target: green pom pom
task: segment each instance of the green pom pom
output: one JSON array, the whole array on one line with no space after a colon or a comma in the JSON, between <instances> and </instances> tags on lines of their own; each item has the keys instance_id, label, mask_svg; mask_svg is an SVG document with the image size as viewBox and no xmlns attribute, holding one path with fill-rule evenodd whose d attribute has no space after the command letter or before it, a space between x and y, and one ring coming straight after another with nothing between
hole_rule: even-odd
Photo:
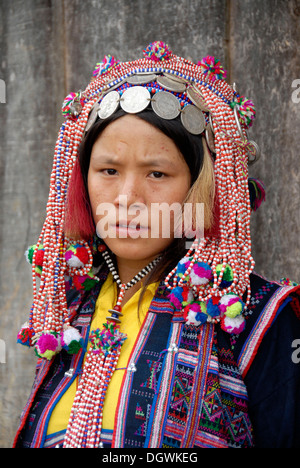
<instances>
[{"instance_id":1,"label":"green pom pom","mask_svg":"<svg viewBox=\"0 0 300 468\"><path fill-rule=\"evenodd\" d=\"M222 288L225 288L229 286L233 281L233 272L231 266L227 264L225 267L223 274L222 280L220 284L221 289ZM222 264L218 264L216 268L216 271L218 278L220 274L223 267L223 265Z\"/></svg>"},{"instance_id":2,"label":"green pom pom","mask_svg":"<svg viewBox=\"0 0 300 468\"><path fill-rule=\"evenodd\" d=\"M26 260L27 260L29 264L32 264L34 251L35 251L36 245L33 245L29 247L28 248L25 253Z\"/></svg>"}]
</instances>

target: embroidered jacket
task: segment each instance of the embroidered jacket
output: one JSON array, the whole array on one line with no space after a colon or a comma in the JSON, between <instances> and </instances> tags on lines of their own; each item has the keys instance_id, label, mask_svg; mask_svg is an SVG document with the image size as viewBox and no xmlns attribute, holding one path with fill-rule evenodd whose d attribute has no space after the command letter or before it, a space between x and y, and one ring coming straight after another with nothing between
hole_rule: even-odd
<instances>
[{"instance_id":1,"label":"embroidered jacket","mask_svg":"<svg viewBox=\"0 0 300 468\"><path fill-rule=\"evenodd\" d=\"M145 448L232 447L300 447L300 408L299 399L300 377L300 309L299 302L300 288L296 286L285 286L265 280L257 275L251 275L251 300L246 312L246 329L239 335L229 335L217 325L208 324L197 327L186 324L182 316L171 308L165 287L161 285L156 292L131 354L130 363L124 376L118 402L114 431L102 431L101 438L103 447ZM63 350L50 362L41 358L38 362L36 376L30 397L23 411L19 428L14 443L14 447L53 447L63 445L64 432L47 436L47 425L55 404L81 371L84 352L71 357ZM99 284L89 293L71 293L69 299L69 309L74 319L72 325L79 329L87 344L90 323L99 291L107 275L105 271L101 276Z\"/></svg>"}]
</instances>

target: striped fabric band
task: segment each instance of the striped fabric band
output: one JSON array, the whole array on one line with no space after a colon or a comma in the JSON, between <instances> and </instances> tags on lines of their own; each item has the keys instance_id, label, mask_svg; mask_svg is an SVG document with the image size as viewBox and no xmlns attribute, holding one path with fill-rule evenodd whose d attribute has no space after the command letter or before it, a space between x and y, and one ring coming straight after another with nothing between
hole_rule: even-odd
<instances>
[{"instance_id":1,"label":"striped fabric band","mask_svg":"<svg viewBox=\"0 0 300 468\"><path fill-rule=\"evenodd\" d=\"M185 427L185 432L181 441L181 447L188 448L194 447L202 408L202 404L206 388L206 382L207 374L210 362L211 353L214 331L214 325L207 323L201 327L199 337L198 360L197 366L194 373L194 381L193 390L191 397L190 407L187 420Z\"/></svg>"},{"instance_id":2,"label":"striped fabric band","mask_svg":"<svg viewBox=\"0 0 300 468\"><path fill-rule=\"evenodd\" d=\"M116 412L115 429L116 427L112 443L112 447L120 448L124 446L125 426L128 407L128 403L131 391L132 383L134 375L134 372L130 371L130 364L132 365L138 360L140 353L141 353L150 334L156 319L156 314L150 313L149 311L141 328L133 350L132 351L129 362L128 370L125 374L122 386L123 390Z\"/></svg>"},{"instance_id":3,"label":"striped fabric band","mask_svg":"<svg viewBox=\"0 0 300 468\"><path fill-rule=\"evenodd\" d=\"M163 364L163 369L158 384L158 391L151 410L152 418L153 416L151 431L146 440L145 447L160 447L163 435L162 421L165 419L169 405L170 391L173 385L174 373L178 355L178 351L175 347L173 352L167 352L165 356L165 360ZM171 350L173 344L179 343L182 330L184 324L179 322L172 322L171 332L170 332L168 345Z\"/></svg>"}]
</instances>

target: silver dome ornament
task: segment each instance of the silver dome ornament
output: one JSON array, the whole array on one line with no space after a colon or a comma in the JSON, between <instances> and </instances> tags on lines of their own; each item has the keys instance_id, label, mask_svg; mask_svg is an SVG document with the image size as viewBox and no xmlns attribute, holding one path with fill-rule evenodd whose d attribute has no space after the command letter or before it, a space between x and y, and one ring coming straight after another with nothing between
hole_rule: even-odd
<instances>
[{"instance_id":1,"label":"silver dome ornament","mask_svg":"<svg viewBox=\"0 0 300 468\"><path fill-rule=\"evenodd\" d=\"M93 125L96 121L98 116L99 107L99 103L97 102L92 108L90 112L86 126L85 131L88 132L89 130Z\"/></svg>"},{"instance_id":2,"label":"silver dome ornament","mask_svg":"<svg viewBox=\"0 0 300 468\"><path fill-rule=\"evenodd\" d=\"M187 104L183 109L181 113L181 120L183 125L191 134L198 135L202 133L205 129L206 124L204 116L201 110L193 105Z\"/></svg>"},{"instance_id":3,"label":"silver dome ornament","mask_svg":"<svg viewBox=\"0 0 300 468\"><path fill-rule=\"evenodd\" d=\"M185 92L187 86L183 83L173 79L166 76L157 76L157 82L161 87L170 91L181 93L181 92Z\"/></svg>"},{"instance_id":4,"label":"silver dome ornament","mask_svg":"<svg viewBox=\"0 0 300 468\"><path fill-rule=\"evenodd\" d=\"M112 91L110 92L104 96L99 106L98 115L100 119L105 119L109 117L116 111L119 106L120 98L119 93L116 91Z\"/></svg>"},{"instance_id":5,"label":"silver dome ornament","mask_svg":"<svg viewBox=\"0 0 300 468\"><path fill-rule=\"evenodd\" d=\"M188 97L193 103L194 104L203 111L205 112L209 112L209 108L208 108L203 96L202 95L200 91L193 85L192 85L187 88L187 95Z\"/></svg>"},{"instance_id":6,"label":"silver dome ornament","mask_svg":"<svg viewBox=\"0 0 300 468\"><path fill-rule=\"evenodd\" d=\"M214 134L212 130L211 124L209 123L206 128L205 131L205 135L207 144L211 152L215 154L216 152L214 138Z\"/></svg>"},{"instance_id":7,"label":"silver dome ornament","mask_svg":"<svg viewBox=\"0 0 300 468\"><path fill-rule=\"evenodd\" d=\"M132 75L127 78L127 83L134 85L146 84L148 83L156 80L156 74L150 73L139 73Z\"/></svg>"},{"instance_id":8,"label":"silver dome ornament","mask_svg":"<svg viewBox=\"0 0 300 468\"><path fill-rule=\"evenodd\" d=\"M120 99L120 104L122 109L127 113L134 114L142 111L148 106L151 99L151 96L147 88L140 86L135 86L125 90Z\"/></svg>"},{"instance_id":9,"label":"silver dome ornament","mask_svg":"<svg viewBox=\"0 0 300 468\"><path fill-rule=\"evenodd\" d=\"M151 101L152 108L155 113L160 117L167 120L171 120L176 118L179 114L181 110L180 102L174 95L167 91L158 91L153 97Z\"/></svg>"}]
</instances>

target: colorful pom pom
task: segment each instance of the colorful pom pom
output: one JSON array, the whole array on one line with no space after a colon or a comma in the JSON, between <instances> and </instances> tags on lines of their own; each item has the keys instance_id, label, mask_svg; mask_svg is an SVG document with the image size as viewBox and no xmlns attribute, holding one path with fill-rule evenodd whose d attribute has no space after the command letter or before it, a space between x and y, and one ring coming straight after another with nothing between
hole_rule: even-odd
<instances>
[{"instance_id":1,"label":"colorful pom pom","mask_svg":"<svg viewBox=\"0 0 300 468\"><path fill-rule=\"evenodd\" d=\"M66 249L65 257L67 265L71 268L81 268L85 266L89 261L89 254L86 247L79 244L75 244L68 247L67 251Z\"/></svg>"},{"instance_id":2,"label":"colorful pom pom","mask_svg":"<svg viewBox=\"0 0 300 468\"><path fill-rule=\"evenodd\" d=\"M293 281L288 278L284 278L286 277L280 279L279 283L284 286L297 286L300 284L298 283Z\"/></svg>"},{"instance_id":3,"label":"colorful pom pom","mask_svg":"<svg viewBox=\"0 0 300 468\"><path fill-rule=\"evenodd\" d=\"M194 300L194 297L192 292L188 287L184 286L178 286L174 288L169 296L170 301L173 306L175 310L180 310L186 305L190 302Z\"/></svg>"},{"instance_id":4,"label":"colorful pom pom","mask_svg":"<svg viewBox=\"0 0 300 468\"><path fill-rule=\"evenodd\" d=\"M193 266L189 275L190 279L190 284L194 286L203 286L209 283L212 278L213 278L213 274L211 268L207 263L201 262L196 262Z\"/></svg>"},{"instance_id":5,"label":"colorful pom pom","mask_svg":"<svg viewBox=\"0 0 300 468\"><path fill-rule=\"evenodd\" d=\"M93 274L92 270L86 274L82 275L74 275L72 279L72 285L79 291L90 291L98 282L99 281L97 277Z\"/></svg>"},{"instance_id":6,"label":"colorful pom pom","mask_svg":"<svg viewBox=\"0 0 300 468\"><path fill-rule=\"evenodd\" d=\"M220 300L219 306L221 311L222 315L226 315L227 317L234 318L242 313L244 308L244 304L242 300L237 296L233 294L225 294Z\"/></svg>"},{"instance_id":7,"label":"colorful pom pom","mask_svg":"<svg viewBox=\"0 0 300 468\"><path fill-rule=\"evenodd\" d=\"M36 250L36 245L33 245L28 248L25 253L26 260L27 260L30 265L31 263L32 265L34 252L36 251L35 256L35 273L39 278L42 272L42 268L44 257L44 252L43 245L39 245L39 247L37 251Z\"/></svg>"},{"instance_id":8,"label":"colorful pom pom","mask_svg":"<svg viewBox=\"0 0 300 468\"><path fill-rule=\"evenodd\" d=\"M233 271L230 265L226 264L223 274L221 284L220 282L220 287L221 289L229 287L232 284L233 280ZM218 264L216 268L216 273L218 278L219 278L221 271L223 267L223 264Z\"/></svg>"},{"instance_id":9,"label":"colorful pom pom","mask_svg":"<svg viewBox=\"0 0 300 468\"><path fill-rule=\"evenodd\" d=\"M239 95L235 97L234 101L231 102L230 105L232 109L236 106L237 106L238 112L238 116L241 123L242 124L247 128L251 127L254 121L256 114L254 103L249 99L244 96L239 96Z\"/></svg>"},{"instance_id":10,"label":"colorful pom pom","mask_svg":"<svg viewBox=\"0 0 300 468\"><path fill-rule=\"evenodd\" d=\"M207 302L207 313L209 316L214 318L219 317L221 312L219 306L219 298L215 297L211 297Z\"/></svg>"},{"instance_id":11,"label":"colorful pom pom","mask_svg":"<svg viewBox=\"0 0 300 468\"><path fill-rule=\"evenodd\" d=\"M182 277L189 266L190 264L190 258L186 257L183 257L178 263L176 269L176 273L179 278L183 278Z\"/></svg>"},{"instance_id":12,"label":"colorful pom pom","mask_svg":"<svg viewBox=\"0 0 300 468\"><path fill-rule=\"evenodd\" d=\"M120 332L118 326L112 323L104 323L102 329L99 328L91 332L89 340L90 340L93 352L96 354L104 353L102 354L107 355L111 350L116 348L122 345L127 338L127 335Z\"/></svg>"},{"instance_id":13,"label":"colorful pom pom","mask_svg":"<svg viewBox=\"0 0 300 468\"><path fill-rule=\"evenodd\" d=\"M32 338L34 334L34 331L30 328L28 323L25 323L21 328L17 336L17 343L21 344L28 347L32 346Z\"/></svg>"},{"instance_id":14,"label":"colorful pom pom","mask_svg":"<svg viewBox=\"0 0 300 468\"><path fill-rule=\"evenodd\" d=\"M219 61L212 56L206 56L200 61L196 64L201 68L202 73L210 80L213 82L217 79L225 79L227 74L226 70L221 66L220 61Z\"/></svg>"},{"instance_id":15,"label":"colorful pom pom","mask_svg":"<svg viewBox=\"0 0 300 468\"><path fill-rule=\"evenodd\" d=\"M69 118L76 119L80 113L84 104L84 100L82 97L81 92L71 92L65 99L62 105L62 113L65 118Z\"/></svg>"},{"instance_id":16,"label":"colorful pom pom","mask_svg":"<svg viewBox=\"0 0 300 468\"><path fill-rule=\"evenodd\" d=\"M56 354L61 351L61 343L60 336L55 332L47 331L42 333L36 342L35 347L35 352L38 357L45 358L49 360Z\"/></svg>"},{"instance_id":17,"label":"colorful pom pom","mask_svg":"<svg viewBox=\"0 0 300 468\"><path fill-rule=\"evenodd\" d=\"M93 72L93 77L97 78L98 77L104 75L108 73L120 63L120 61L114 58L116 57L109 55L105 55L103 60L102 61L97 63Z\"/></svg>"},{"instance_id":18,"label":"colorful pom pom","mask_svg":"<svg viewBox=\"0 0 300 468\"><path fill-rule=\"evenodd\" d=\"M260 206L263 201L265 201L265 189L263 184L260 180L252 178L249 178L248 181L249 192L250 198L250 204L252 211L256 211Z\"/></svg>"},{"instance_id":19,"label":"colorful pom pom","mask_svg":"<svg viewBox=\"0 0 300 468\"><path fill-rule=\"evenodd\" d=\"M181 282L187 283L192 286L203 286L209 283L209 281L213 278L213 274L211 268L207 263L201 262L195 262L192 267L190 273L184 277L186 271L190 265L192 257L183 257L177 265L176 269L176 273L178 277L183 281Z\"/></svg>"},{"instance_id":20,"label":"colorful pom pom","mask_svg":"<svg viewBox=\"0 0 300 468\"><path fill-rule=\"evenodd\" d=\"M82 348L84 343L83 339L81 335L77 329L69 326L70 327L65 328L62 333L61 336L61 344L62 348L66 350L68 354L75 354Z\"/></svg>"},{"instance_id":21,"label":"colorful pom pom","mask_svg":"<svg viewBox=\"0 0 300 468\"><path fill-rule=\"evenodd\" d=\"M198 326L206 322L207 320L206 305L204 301L198 302L196 301L184 307L184 317L186 321L187 324L190 325Z\"/></svg>"},{"instance_id":22,"label":"colorful pom pom","mask_svg":"<svg viewBox=\"0 0 300 468\"><path fill-rule=\"evenodd\" d=\"M246 324L245 318L241 315L240 315L234 318L223 316L221 319L221 328L228 333L233 334L238 334L242 332L245 328L245 324Z\"/></svg>"},{"instance_id":23,"label":"colorful pom pom","mask_svg":"<svg viewBox=\"0 0 300 468\"><path fill-rule=\"evenodd\" d=\"M145 58L148 58L154 61L162 61L167 60L171 57L172 53L172 52L168 45L161 41L156 41L152 43L151 43L144 49L143 53Z\"/></svg>"}]
</instances>

